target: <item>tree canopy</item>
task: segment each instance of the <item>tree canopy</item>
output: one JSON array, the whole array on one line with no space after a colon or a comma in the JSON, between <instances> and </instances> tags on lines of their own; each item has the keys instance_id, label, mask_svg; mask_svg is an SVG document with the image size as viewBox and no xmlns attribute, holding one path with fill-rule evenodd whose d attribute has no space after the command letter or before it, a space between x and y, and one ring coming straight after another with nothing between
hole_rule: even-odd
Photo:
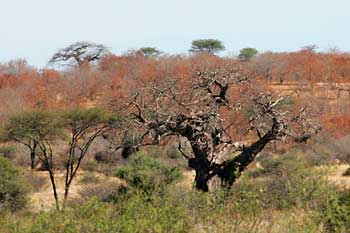
<instances>
[{"instance_id":1,"label":"tree canopy","mask_svg":"<svg viewBox=\"0 0 350 233\"><path fill-rule=\"evenodd\" d=\"M244 48L240 50L240 54L238 56L241 60L245 60L246 61L250 59L258 53L258 52L255 48L251 48L247 47L248 48Z\"/></svg>"},{"instance_id":2,"label":"tree canopy","mask_svg":"<svg viewBox=\"0 0 350 233\"><path fill-rule=\"evenodd\" d=\"M58 138L64 138L64 134L61 123L55 116L52 112L37 110L34 110L14 115L10 118L8 123L5 129L5 135L7 135L10 140L24 144L30 147L31 143L35 144L34 150L35 154L43 164L44 168L48 171L54 194L55 201L57 210L59 209L58 194L57 195L56 184L54 174L54 153L53 146Z\"/></svg>"},{"instance_id":3,"label":"tree canopy","mask_svg":"<svg viewBox=\"0 0 350 233\"><path fill-rule=\"evenodd\" d=\"M55 121L53 117L52 113L47 112L39 110L34 110L32 111L24 112L11 116L5 126L1 136L3 141L13 141L25 145L30 151L31 163L31 167L33 170L35 163L35 158L41 144L48 140L49 141L57 136L61 136L64 134L60 129L59 122Z\"/></svg>"},{"instance_id":4,"label":"tree canopy","mask_svg":"<svg viewBox=\"0 0 350 233\"><path fill-rule=\"evenodd\" d=\"M153 47L141 47L143 48L139 48L136 52L146 57L156 57L161 54L161 50L160 52L157 48Z\"/></svg>"},{"instance_id":5,"label":"tree canopy","mask_svg":"<svg viewBox=\"0 0 350 233\"><path fill-rule=\"evenodd\" d=\"M210 54L214 54L219 52L225 49L225 48L222 42L216 39L201 39L197 40L193 40L192 43L191 49L188 51L196 53L197 52L205 52Z\"/></svg>"},{"instance_id":6,"label":"tree canopy","mask_svg":"<svg viewBox=\"0 0 350 233\"><path fill-rule=\"evenodd\" d=\"M104 135L108 131L119 126L121 118L100 108L82 109L84 108L75 108L65 111L62 115L63 127L68 131L70 136L68 152L65 158L65 168L66 172L65 177L65 186L64 201L63 205L65 205L69 192L70 186L81 164L82 159L86 156L88 150L96 138Z\"/></svg>"},{"instance_id":7,"label":"tree canopy","mask_svg":"<svg viewBox=\"0 0 350 233\"><path fill-rule=\"evenodd\" d=\"M107 47L101 44L97 44L89 42L81 41L82 42L77 42L66 47L61 49L53 55L48 64L53 64L73 66L79 66L101 59L105 55L109 53Z\"/></svg>"},{"instance_id":8,"label":"tree canopy","mask_svg":"<svg viewBox=\"0 0 350 233\"><path fill-rule=\"evenodd\" d=\"M188 166L196 171L195 188L204 191L209 191L213 178L219 179L222 186L229 189L242 173L255 158L270 142L290 138L296 142L306 142L309 138L320 130L319 125L308 117L307 110L304 108L293 114L284 103L286 99L282 96L277 96L268 92L253 92L235 99L229 94L233 87L242 85L249 81L249 77L245 76L240 68L230 65L196 72L191 80L180 85L174 80L168 80L141 90L130 105L134 107L133 116L137 126L143 130L142 138L146 145L159 144L163 138L178 136L179 149L183 156L188 162ZM243 144L234 140L234 127L244 132L256 133L256 140ZM186 153L182 148L183 138L191 147L191 153ZM236 122L240 117L245 118L248 122L246 126L238 126ZM229 158L224 157L225 152L230 154ZM225 118L221 117L225 111Z\"/></svg>"}]
</instances>

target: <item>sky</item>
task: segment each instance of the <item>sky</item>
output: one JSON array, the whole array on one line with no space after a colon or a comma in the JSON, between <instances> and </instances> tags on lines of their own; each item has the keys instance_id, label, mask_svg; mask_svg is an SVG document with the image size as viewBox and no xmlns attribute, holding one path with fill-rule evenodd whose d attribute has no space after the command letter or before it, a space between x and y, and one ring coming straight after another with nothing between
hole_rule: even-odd
<instances>
[{"instance_id":1,"label":"sky","mask_svg":"<svg viewBox=\"0 0 350 233\"><path fill-rule=\"evenodd\" d=\"M317 45L321 51L336 47L343 51L350 51L350 0L215 0L29 0L0 0L0 63L19 58L26 59L28 63L39 68L43 68L54 53L59 49L78 41L88 41L106 45L113 53L120 54L129 49L135 49L141 47L155 47L167 53L186 53L190 47L192 40L209 38L220 39L224 44L227 50L222 55L233 55L238 53L241 48L248 47L253 47L261 51L294 51L306 45Z\"/></svg>"}]
</instances>

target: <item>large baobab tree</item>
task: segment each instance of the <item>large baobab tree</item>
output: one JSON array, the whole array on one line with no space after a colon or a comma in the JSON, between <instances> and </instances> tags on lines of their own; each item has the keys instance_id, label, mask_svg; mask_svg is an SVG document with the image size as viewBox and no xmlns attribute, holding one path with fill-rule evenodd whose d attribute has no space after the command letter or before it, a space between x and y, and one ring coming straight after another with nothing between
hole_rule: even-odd
<instances>
[{"instance_id":1,"label":"large baobab tree","mask_svg":"<svg viewBox=\"0 0 350 233\"><path fill-rule=\"evenodd\" d=\"M48 64L53 64L73 66L73 67L77 66L81 66L100 59L105 55L109 53L107 48L103 45L89 42L77 42L73 44L61 49L53 55Z\"/></svg>"},{"instance_id":2,"label":"large baobab tree","mask_svg":"<svg viewBox=\"0 0 350 233\"><path fill-rule=\"evenodd\" d=\"M134 147L146 144L157 144L167 137L179 137L179 149L184 157L188 162L188 166L195 170L195 188L204 191L209 191L211 180L219 180L221 185L229 189L247 167L264 148L269 143L275 140L286 140L290 138L296 142L305 142L314 134L320 130L319 125L307 117L307 110L303 108L292 111L283 97L271 93L257 92L253 95L238 98L234 88L250 80L242 74L240 69L228 66L208 71L196 72L191 80L178 81L166 80L159 84L151 84L138 92L132 99L130 106L131 111L139 130L143 130L142 142ZM244 143L233 140L235 126L238 127L238 116L246 118L245 132L249 132L252 136ZM183 148L184 139L190 146L191 152L187 154Z\"/></svg>"}]
</instances>

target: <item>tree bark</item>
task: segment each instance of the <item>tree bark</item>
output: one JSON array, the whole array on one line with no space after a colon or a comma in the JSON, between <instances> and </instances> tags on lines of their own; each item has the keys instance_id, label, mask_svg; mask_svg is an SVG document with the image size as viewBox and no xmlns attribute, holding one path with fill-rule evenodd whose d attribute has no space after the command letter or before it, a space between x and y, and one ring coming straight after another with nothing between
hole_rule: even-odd
<instances>
[{"instance_id":1,"label":"tree bark","mask_svg":"<svg viewBox=\"0 0 350 233\"><path fill-rule=\"evenodd\" d=\"M70 184L71 183L67 184L66 183L65 189L63 203L63 209L65 209L69 194Z\"/></svg>"},{"instance_id":2,"label":"tree bark","mask_svg":"<svg viewBox=\"0 0 350 233\"><path fill-rule=\"evenodd\" d=\"M57 190L54 177L54 174L51 168L48 169L48 170L50 177L50 179L52 186L54 194L55 203L56 209L59 211L60 210L58 197Z\"/></svg>"},{"instance_id":3,"label":"tree bark","mask_svg":"<svg viewBox=\"0 0 350 233\"><path fill-rule=\"evenodd\" d=\"M221 180L223 187L230 189L235 181L240 177L242 172L253 162L259 152L261 152L267 144L271 141L275 139L275 126L273 126L264 136L254 143L248 147L244 148L243 152L239 155L233 159L222 164L222 165L217 174Z\"/></svg>"},{"instance_id":4,"label":"tree bark","mask_svg":"<svg viewBox=\"0 0 350 233\"><path fill-rule=\"evenodd\" d=\"M209 190L208 182L209 180L209 168L208 164L204 161L197 158L190 158L188 162L189 167L195 170L196 175L195 176L195 185L196 189L200 190L204 192L208 192Z\"/></svg>"},{"instance_id":5,"label":"tree bark","mask_svg":"<svg viewBox=\"0 0 350 233\"><path fill-rule=\"evenodd\" d=\"M208 192L209 188L208 183L210 179L210 163L207 158L207 154L206 150L202 149L195 143L193 144L192 145L192 149L194 156L194 158L189 158L188 163L189 167L195 170L196 175L195 176L195 188L204 192Z\"/></svg>"},{"instance_id":6,"label":"tree bark","mask_svg":"<svg viewBox=\"0 0 350 233\"><path fill-rule=\"evenodd\" d=\"M32 150L30 154L31 154L31 168L32 170L35 169L35 159L36 153L35 155L35 150L36 149Z\"/></svg>"}]
</instances>

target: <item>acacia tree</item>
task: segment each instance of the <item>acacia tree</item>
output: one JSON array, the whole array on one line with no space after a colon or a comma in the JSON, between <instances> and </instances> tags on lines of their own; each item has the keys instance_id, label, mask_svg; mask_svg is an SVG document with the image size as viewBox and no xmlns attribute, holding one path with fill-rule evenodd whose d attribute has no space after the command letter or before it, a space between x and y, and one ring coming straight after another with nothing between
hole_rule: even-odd
<instances>
[{"instance_id":1,"label":"acacia tree","mask_svg":"<svg viewBox=\"0 0 350 233\"><path fill-rule=\"evenodd\" d=\"M34 110L32 111L26 112L14 115L10 118L8 123L5 129L5 135L10 136L8 138L16 142L19 142L27 144L27 146L32 148L31 152L35 153L36 157L40 160L49 174L55 200L57 210L59 210L59 204L57 191L56 186L54 168L54 163L53 159L54 155L53 147L55 140L64 136L61 125L58 119L52 113L43 111Z\"/></svg>"},{"instance_id":2,"label":"acacia tree","mask_svg":"<svg viewBox=\"0 0 350 233\"><path fill-rule=\"evenodd\" d=\"M195 170L195 188L204 191L208 191L210 181L215 177L219 179L222 186L230 189L233 183L239 178L241 174L269 142L276 140L284 140L288 137L297 142L306 142L311 136L319 131L320 127L313 121L308 118L304 107L294 115L286 107L283 97L275 98L274 94L261 92L249 98L235 100L232 96L232 87L249 80L241 74L240 69L225 67L209 71L196 72L192 80L188 80L188 85L183 83L179 85L173 80L168 80L159 85L152 84L148 87L139 91L130 104L136 124L143 132L142 137L143 143L134 146L157 144L165 137L179 137L179 149L183 156L188 162L188 166ZM223 111L230 112L234 116L241 114L248 118L246 131L256 134L255 139L242 143L235 141L230 130L235 124L236 118L228 119L223 118ZM191 154L186 153L182 148L180 137L186 139L191 147ZM223 156L224 152L230 156Z\"/></svg>"},{"instance_id":3,"label":"acacia tree","mask_svg":"<svg viewBox=\"0 0 350 233\"><path fill-rule=\"evenodd\" d=\"M64 128L69 131L69 146L67 156L65 160L65 168L66 172L65 177L65 189L63 206L64 208L69 194L70 186L80 166L82 160L86 155L91 145L97 137L102 136L110 130L118 128L122 118L98 108L86 109L76 108L74 109L68 110L62 114Z\"/></svg>"},{"instance_id":4,"label":"acacia tree","mask_svg":"<svg viewBox=\"0 0 350 233\"><path fill-rule=\"evenodd\" d=\"M28 117L29 116L19 115L15 115L11 117L10 118L5 127L2 133L1 138L2 141L11 141L22 144L28 148L30 152L31 169L34 169L35 167L36 150L38 145L38 141L30 134L29 133L27 129L26 129L28 125L33 125L33 123L37 121L38 115L36 114L32 114Z\"/></svg>"},{"instance_id":5,"label":"acacia tree","mask_svg":"<svg viewBox=\"0 0 350 233\"><path fill-rule=\"evenodd\" d=\"M222 42L218 40L214 39L201 39L197 40L193 40L192 43L191 49L188 51L193 52L205 52L212 55L221 51L225 49L225 48Z\"/></svg>"},{"instance_id":6,"label":"acacia tree","mask_svg":"<svg viewBox=\"0 0 350 233\"><path fill-rule=\"evenodd\" d=\"M162 52L157 49L158 48L152 47L143 47L136 50L136 53L140 54L146 57L156 57L160 55L161 53Z\"/></svg>"},{"instance_id":7,"label":"acacia tree","mask_svg":"<svg viewBox=\"0 0 350 233\"><path fill-rule=\"evenodd\" d=\"M247 47L248 48L244 48L240 50L240 55L239 53L238 58L244 61L248 61L249 60L257 54L258 52L255 48L251 48Z\"/></svg>"},{"instance_id":8,"label":"acacia tree","mask_svg":"<svg viewBox=\"0 0 350 233\"><path fill-rule=\"evenodd\" d=\"M76 66L81 66L100 59L105 55L109 53L107 48L103 45L89 42L81 41L83 42L77 42L65 48L63 48L56 52L50 60L49 63L50 64L66 65L75 67Z\"/></svg>"},{"instance_id":9,"label":"acacia tree","mask_svg":"<svg viewBox=\"0 0 350 233\"><path fill-rule=\"evenodd\" d=\"M69 139L68 150L65 159L65 167L66 171L65 178L65 189L63 203L64 208L69 194L70 186L80 167L81 161L86 155L91 145L96 138L103 135L109 130L118 128L121 118L114 115L103 110L95 108L89 109L83 109L77 108L65 111L61 114L55 114L48 112L35 110L28 112L18 114L11 117L8 124L5 129L4 135L12 135L15 131L17 136L11 140L18 141L18 134L24 139L36 143L36 148L35 153L39 160L43 163L44 167L49 173L56 205L56 209L60 211L60 206L57 191L55 176L55 170L59 164L54 164L55 155L53 147L57 139Z\"/></svg>"}]
</instances>

